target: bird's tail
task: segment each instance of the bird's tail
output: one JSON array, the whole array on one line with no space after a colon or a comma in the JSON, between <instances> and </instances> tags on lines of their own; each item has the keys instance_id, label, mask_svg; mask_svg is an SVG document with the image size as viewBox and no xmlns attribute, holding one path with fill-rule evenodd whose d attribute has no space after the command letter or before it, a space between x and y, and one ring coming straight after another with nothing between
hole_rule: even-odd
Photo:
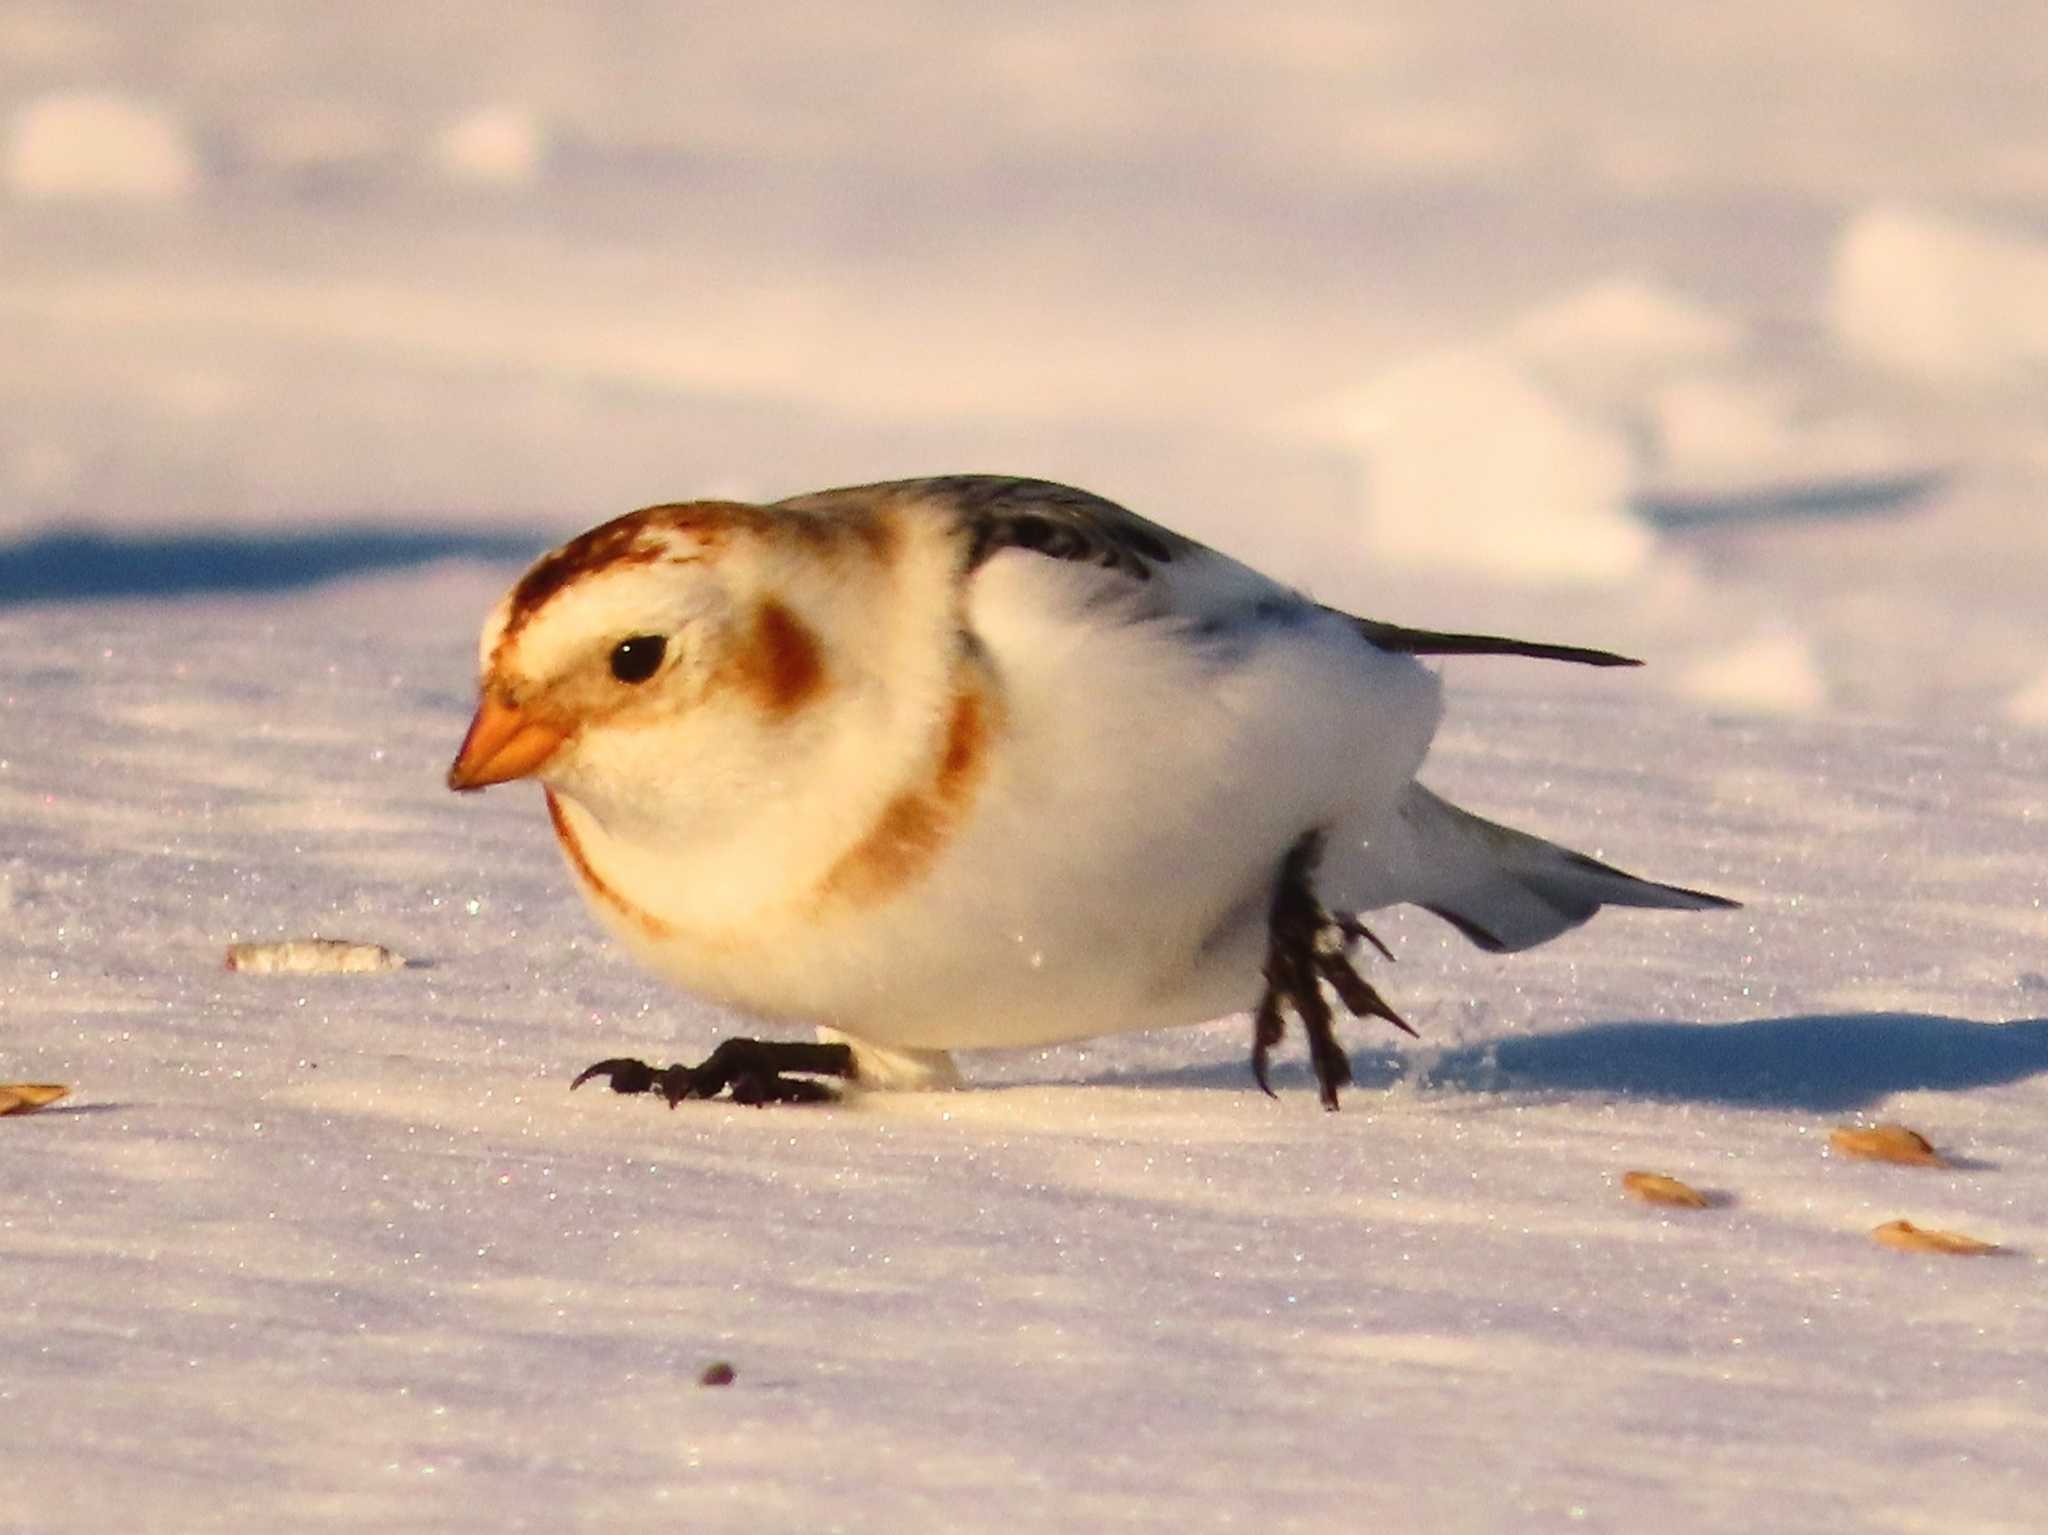
<instances>
[{"instance_id":1,"label":"bird's tail","mask_svg":"<svg viewBox=\"0 0 2048 1535\"><path fill-rule=\"evenodd\" d=\"M1585 855L1464 811L1414 782L1400 808L1401 830L1410 844L1400 862L1408 878L1398 899L1418 904L1448 922L1479 947L1494 952L1514 951L1538 945L1588 920L1603 906L1696 910L1735 908L1740 903L1705 892L1644 880Z\"/></svg>"}]
</instances>

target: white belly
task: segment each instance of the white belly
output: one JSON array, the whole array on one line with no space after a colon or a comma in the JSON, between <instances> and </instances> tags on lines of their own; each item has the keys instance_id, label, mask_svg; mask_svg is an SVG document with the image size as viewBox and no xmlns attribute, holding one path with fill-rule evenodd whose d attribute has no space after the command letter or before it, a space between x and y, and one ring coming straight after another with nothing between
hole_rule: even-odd
<instances>
[{"instance_id":1,"label":"white belly","mask_svg":"<svg viewBox=\"0 0 2048 1535\"><path fill-rule=\"evenodd\" d=\"M756 1014L827 1026L886 1047L937 1049L1034 1045L1205 1020L1252 1006L1260 992L1267 904L1281 857L1311 827L1369 828L1390 811L1419 764L1437 720L1437 682L1418 662L1371 650L1340 619L1315 617L1206 649L1162 624L1077 626L1037 600L982 614L980 628L1002 686L1003 725L987 778L947 847L920 879L873 905L792 902L720 933L661 932L584 880L594 908L642 960L688 989ZM616 868L597 823L571 804L564 819L600 875ZM633 879L613 873L609 880L631 898Z\"/></svg>"}]
</instances>

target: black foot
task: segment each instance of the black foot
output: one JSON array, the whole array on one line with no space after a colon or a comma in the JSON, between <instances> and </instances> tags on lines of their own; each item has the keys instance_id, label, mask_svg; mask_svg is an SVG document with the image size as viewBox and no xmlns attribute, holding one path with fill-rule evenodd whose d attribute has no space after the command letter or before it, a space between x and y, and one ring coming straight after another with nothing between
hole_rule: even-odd
<instances>
[{"instance_id":1,"label":"black foot","mask_svg":"<svg viewBox=\"0 0 2048 1535\"><path fill-rule=\"evenodd\" d=\"M1285 1012L1299 1016L1308 1040L1323 1106L1332 1112L1339 1108L1338 1090L1354 1081L1349 1060L1335 1036L1333 1012L1321 989L1325 981L1354 1017L1380 1016L1412 1036L1415 1032L1353 967L1348 956L1352 944L1363 939L1391 960L1388 949L1353 916L1328 913L1313 891L1313 873L1323 850L1323 832L1304 833L1283 859L1270 910L1268 955L1264 967L1267 986L1256 1011L1252 1067L1257 1084L1272 1097L1267 1071L1269 1052L1283 1037Z\"/></svg>"},{"instance_id":2,"label":"black foot","mask_svg":"<svg viewBox=\"0 0 2048 1535\"><path fill-rule=\"evenodd\" d=\"M851 1047L843 1044L781 1042L734 1038L723 1041L702 1064L694 1067L676 1064L659 1069L634 1058L611 1058L586 1067L571 1083L572 1090L595 1077L604 1077L614 1092L628 1095L659 1091L671 1107L686 1099L710 1099L729 1089L732 1102L756 1106L833 1101L838 1095L832 1087L810 1076L831 1076L852 1080L856 1075ZM785 1076L783 1072L799 1072L806 1076Z\"/></svg>"}]
</instances>

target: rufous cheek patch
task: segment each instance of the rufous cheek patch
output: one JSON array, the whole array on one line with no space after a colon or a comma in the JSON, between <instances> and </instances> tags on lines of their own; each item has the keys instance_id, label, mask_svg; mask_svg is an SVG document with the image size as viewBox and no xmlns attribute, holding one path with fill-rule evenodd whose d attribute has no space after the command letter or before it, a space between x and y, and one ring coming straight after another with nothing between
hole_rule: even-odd
<instances>
[{"instance_id":1,"label":"rufous cheek patch","mask_svg":"<svg viewBox=\"0 0 2048 1535\"><path fill-rule=\"evenodd\" d=\"M820 640L807 624L782 603L772 598L761 602L733 663L735 677L741 689L772 717L788 718L821 696L827 677Z\"/></svg>"}]
</instances>

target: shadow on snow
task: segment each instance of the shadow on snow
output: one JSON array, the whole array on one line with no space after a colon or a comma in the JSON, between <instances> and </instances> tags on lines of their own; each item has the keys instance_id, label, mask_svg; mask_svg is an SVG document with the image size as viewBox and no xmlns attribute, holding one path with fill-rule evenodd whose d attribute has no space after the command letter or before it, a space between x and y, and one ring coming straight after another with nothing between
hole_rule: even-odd
<instances>
[{"instance_id":1,"label":"shadow on snow","mask_svg":"<svg viewBox=\"0 0 2048 1535\"><path fill-rule=\"evenodd\" d=\"M544 533L486 533L458 528L401 529L373 524L331 524L313 530L275 533L239 532L107 533L83 529L53 529L0 547L0 605L119 598L156 598L220 594L258 594L293 590L344 577L408 568L450 558L509 563L528 561L553 541Z\"/></svg>"},{"instance_id":2,"label":"shadow on snow","mask_svg":"<svg viewBox=\"0 0 2048 1535\"><path fill-rule=\"evenodd\" d=\"M1995 1023L1909 1013L1808 1014L1721 1024L1638 1022L1595 1024L1562 1033L1495 1039L1423 1053L1368 1047L1352 1052L1358 1092L1383 1089L1408 1078L1425 1088L1491 1093L1543 1093L1630 1097L1754 1108L1839 1112L1871 1107L1893 1094L1917 1090L1953 1091L2006 1084L2048 1072L2048 1017ZM1206 1063L1183 1069L1102 1077L1132 1085L1253 1089L1247 1067ZM1305 1062L1291 1058L1274 1068L1275 1088L1310 1091Z\"/></svg>"}]
</instances>

